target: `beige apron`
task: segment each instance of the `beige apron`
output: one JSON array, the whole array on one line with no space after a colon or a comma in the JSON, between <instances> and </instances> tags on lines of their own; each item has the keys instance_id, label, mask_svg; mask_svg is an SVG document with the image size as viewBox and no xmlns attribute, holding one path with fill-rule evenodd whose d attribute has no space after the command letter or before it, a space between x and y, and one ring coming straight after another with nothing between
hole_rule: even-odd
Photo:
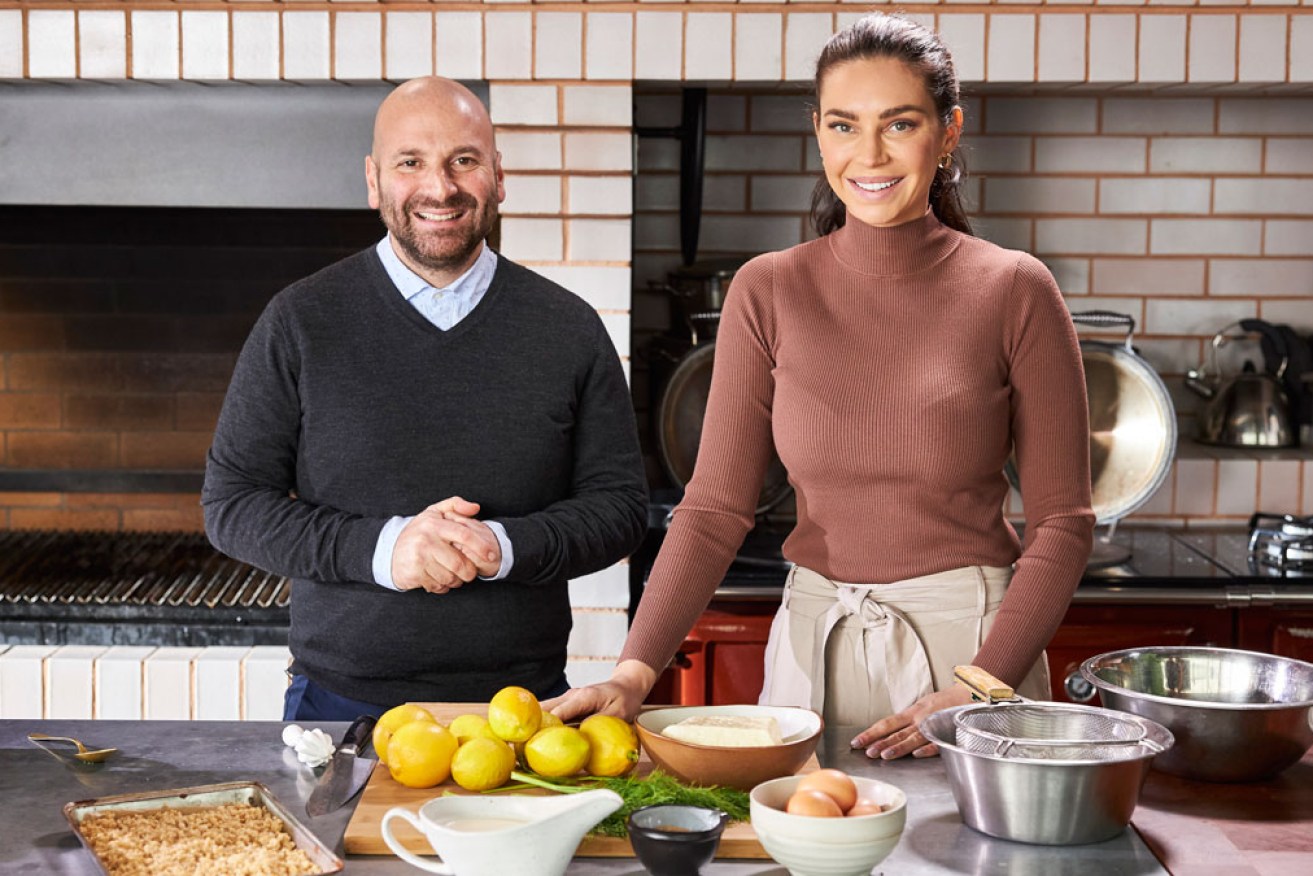
<instances>
[{"instance_id":1,"label":"beige apron","mask_svg":"<svg viewBox=\"0 0 1313 876\"><path fill-rule=\"evenodd\" d=\"M760 703L809 707L821 712L827 723L866 726L913 705L921 696L953 685L953 666L971 663L988 633L1012 575L1012 568L971 566L888 584L868 585L835 582L812 570L794 565L787 578L782 604L772 623L765 659L765 675ZM1039 700L1051 699L1046 657L1042 656L1016 690L1020 695Z\"/></svg>"}]
</instances>

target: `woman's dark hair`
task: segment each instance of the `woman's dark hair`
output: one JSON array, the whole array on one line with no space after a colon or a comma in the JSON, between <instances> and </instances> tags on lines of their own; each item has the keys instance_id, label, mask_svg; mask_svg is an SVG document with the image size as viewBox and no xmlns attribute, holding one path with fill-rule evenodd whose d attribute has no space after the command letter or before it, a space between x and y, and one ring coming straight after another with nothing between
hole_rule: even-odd
<instances>
[{"instance_id":1,"label":"woman's dark hair","mask_svg":"<svg viewBox=\"0 0 1313 876\"><path fill-rule=\"evenodd\" d=\"M821 85L832 67L852 61L885 58L898 59L922 75L941 123L948 125L959 100L959 85L950 53L934 32L909 20L878 13L863 17L835 35L826 43L817 60L814 83L816 105L819 111ZM929 192L930 208L942 224L967 234L972 233L961 199L960 187L963 171L960 150L955 149L949 167L938 169ZM818 234L823 236L843 226L846 219L846 209L823 174L812 194L811 220Z\"/></svg>"}]
</instances>

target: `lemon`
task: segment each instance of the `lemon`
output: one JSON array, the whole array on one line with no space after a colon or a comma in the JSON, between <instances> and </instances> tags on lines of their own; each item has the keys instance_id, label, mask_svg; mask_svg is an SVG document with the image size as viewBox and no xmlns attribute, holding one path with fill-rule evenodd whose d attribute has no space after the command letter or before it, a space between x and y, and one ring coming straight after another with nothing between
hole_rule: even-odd
<instances>
[{"instance_id":1,"label":"lemon","mask_svg":"<svg viewBox=\"0 0 1313 876\"><path fill-rule=\"evenodd\" d=\"M451 776L457 784L470 791L481 791L494 789L506 783L516 764L515 754L508 743L479 736L462 743L451 762Z\"/></svg>"},{"instance_id":2,"label":"lemon","mask_svg":"<svg viewBox=\"0 0 1313 876\"><path fill-rule=\"evenodd\" d=\"M541 722L539 728L540 730L555 726L564 726L562 720L552 713L547 711L543 711Z\"/></svg>"},{"instance_id":3,"label":"lemon","mask_svg":"<svg viewBox=\"0 0 1313 876\"><path fill-rule=\"evenodd\" d=\"M386 763L393 778L402 785L413 788L429 788L444 782L450 776L452 760L458 746L457 738L437 722L420 720L404 724L393 733L388 745Z\"/></svg>"},{"instance_id":4,"label":"lemon","mask_svg":"<svg viewBox=\"0 0 1313 876\"><path fill-rule=\"evenodd\" d=\"M463 714L451 721L447 728L457 737L459 742L463 745L471 739L480 736L485 736L489 738L493 738L487 719L482 716L474 714Z\"/></svg>"},{"instance_id":5,"label":"lemon","mask_svg":"<svg viewBox=\"0 0 1313 876\"><path fill-rule=\"evenodd\" d=\"M436 723L436 718L422 707L409 702L388 710L378 720L373 731L372 738L373 746L380 762L386 764L386 754L390 738L398 728L407 723L415 721L426 721Z\"/></svg>"},{"instance_id":6,"label":"lemon","mask_svg":"<svg viewBox=\"0 0 1313 876\"><path fill-rule=\"evenodd\" d=\"M539 729L542 718L542 711L538 701L532 693L523 687L510 686L502 689L490 701L488 711L488 722L494 733L503 740L510 742L524 742L531 738Z\"/></svg>"},{"instance_id":7,"label":"lemon","mask_svg":"<svg viewBox=\"0 0 1313 876\"><path fill-rule=\"evenodd\" d=\"M620 776L629 772L639 760L639 741L633 726L618 717L598 714L588 717L579 725L579 731L589 743L590 755L587 764L587 771L590 775L608 777Z\"/></svg>"},{"instance_id":8,"label":"lemon","mask_svg":"<svg viewBox=\"0 0 1313 876\"><path fill-rule=\"evenodd\" d=\"M578 729L563 726L549 728L538 732L525 744L525 755L528 765L534 772L547 777L563 777L575 774L588 762L590 749L588 741Z\"/></svg>"}]
</instances>

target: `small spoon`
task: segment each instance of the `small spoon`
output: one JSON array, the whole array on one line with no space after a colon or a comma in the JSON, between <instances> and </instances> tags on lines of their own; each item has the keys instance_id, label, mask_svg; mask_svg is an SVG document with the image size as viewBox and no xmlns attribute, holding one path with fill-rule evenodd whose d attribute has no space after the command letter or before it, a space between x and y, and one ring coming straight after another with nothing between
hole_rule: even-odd
<instances>
[{"instance_id":1,"label":"small spoon","mask_svg":"<svg viewBox=\"0 0 1313 876\"><path fill-rule=\"evenodd\" d=\"M85 762L94 763L100 762L119 751L114 747L95 750L90 750L80 741L72 737L54 736L41 733L28 733L28 739L34 742L49 741L57 741L70 742L77 747L78 751L72 755L75 759Z\"/></svg>"}]
</instances>

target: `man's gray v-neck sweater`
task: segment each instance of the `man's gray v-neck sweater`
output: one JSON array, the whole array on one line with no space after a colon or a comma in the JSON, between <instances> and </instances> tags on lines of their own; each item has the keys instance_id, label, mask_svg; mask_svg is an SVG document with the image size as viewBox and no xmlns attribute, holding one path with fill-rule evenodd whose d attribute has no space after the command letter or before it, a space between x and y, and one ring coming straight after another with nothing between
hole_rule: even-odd
<instances>
[{"instance_id":1,"label":"man's gray v-neck sweater","mask_svg":"<svg viewBox=\"0 0 1313 876\"><path fill-rule=\"evenodd\" d=\"M293 579L290 643L295 671L338 694L382 706L409 701L485 701L503 685L519 684L541 693L561 678L571 621L566 581L614 564L638 546L646 521L646 489L630 398L619 359L599 317L585 301L544 278L501 257L490 287L479 305L448 332L431 325L396 291L373 250L365 250L287 288L270 302L240 354L209 455L203 496L207 533L222 552ZM514 566L504 581L476 580L446 594L389 590L374 583L370 561L384 521L395 515L412 515L451 495L481 504L480 518L502 522L514 549Z\"/></svg>"}]
</instances>

